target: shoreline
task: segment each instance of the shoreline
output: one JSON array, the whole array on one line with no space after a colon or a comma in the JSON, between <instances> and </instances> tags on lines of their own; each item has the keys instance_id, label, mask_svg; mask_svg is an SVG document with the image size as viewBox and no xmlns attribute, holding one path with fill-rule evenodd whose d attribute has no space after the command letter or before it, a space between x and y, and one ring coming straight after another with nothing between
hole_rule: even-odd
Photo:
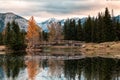
<instances>
[{"instance_id":1,"label":"shoreline","mask_svg":"<svg viewBox=\"0 0 120 80\"><path fill-rule=\"evenodd\" d=\"M107 57L111 57L120 58L120 41L115 41L117 42L110 42L96 43L85 43L84 46L79 49L84 55L89 56L101 56L105 57L103 56Z\"/></svg>"},{"instance_id":2,"label":"shoreline","mask_svg":"<svg viewBox=\"0 0 120 80\"><path fill-rule=\"evenodd\" d=\"M110 42L96 43L85 43L81 42L79 43L83 45L79 46L64 46L66 45L62 46L56 45L55 46L51 46L49 47L51 50L47 52L47 50L45 51L49 54L47 55L55 55L57 56L64 55L68 56L67 55L77 56L75 55L85 55L87 57L105 57L112 58L116 58L120 59L120 41L113 41L115 42ZM1 45L0 48L0 54L4 54L5 51L6 53L6 47L3 45ZM64 48L67 52L68 50L67 54L63 52ZM70 52L71 51L73 52Z\"/></svg>"},{"instance_id":3,"label":"shoreline","mask_svg":"<svg viewBox=\"0 0 120 80\"><path fill-rule=\"evenodd\" d=\"M51 53L52 52L57 55L59 56L60 55L64 55L66 54L62 54L62 52L61 54L62 50L66 49L66 50L69 49L73 52L69 54L66 55L83 55L84 55L88 57L92 57L90 56L94 57L98 57L96 56L101 57L106 57L115 58L119 58L120 60L120 41L114 41L112 42L95 43L87 43L83 42L77 43L82 45L78 46L60 46L58 45L49 47L52 48L50 52ZM76 54L74 54L74 49L75 51ZM58 50L61 50L61 51L60 53ZM73 45L76 43L71 44ZM56 51L54 50L57 49ZM76 53L77 52L79 53Z\"/></svg>"}]
</instances>

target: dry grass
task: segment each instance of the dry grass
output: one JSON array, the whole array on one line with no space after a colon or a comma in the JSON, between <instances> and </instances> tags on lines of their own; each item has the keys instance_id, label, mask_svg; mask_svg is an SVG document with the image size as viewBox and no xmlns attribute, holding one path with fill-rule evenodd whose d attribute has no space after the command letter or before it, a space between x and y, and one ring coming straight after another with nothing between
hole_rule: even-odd
<instances>
[{"instance_id":1,"label":"dry grass","mask_svg":"<svg viewBox=\"0 0 120 80\"><path fill-rule=\"evenodd\" d=\"M114 56L118 55L116 56L120 58L120 42L105 42L103 43L87 43L83 44L86 45L82 48L80 48L80 51L86 55L105 55L110 56L108 55L113 56Z\"/></svg>"}]
</instances>

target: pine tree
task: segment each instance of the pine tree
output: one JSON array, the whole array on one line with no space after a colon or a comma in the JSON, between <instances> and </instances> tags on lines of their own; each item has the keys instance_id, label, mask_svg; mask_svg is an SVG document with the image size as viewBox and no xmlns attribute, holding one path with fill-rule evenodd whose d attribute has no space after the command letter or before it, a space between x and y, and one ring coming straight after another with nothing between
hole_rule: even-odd
<instances>
[{"instance_id":1,"label":"pine tree","mask_svg":"<svg viewBox=\"0 0 120 80\"><path fill-rule=\"evenodd\" d=\"M94 18L92 18L91 25L91 42L97 42L96 38L96 34L99 33L95 31L97 31L97 20Z\"/></svg>"},{"instance_id":2,"label":"pine tree","mask_svg":"<svg viewBox=\"0 0 120 80\"><path fill-rule=\"evenodd\" d=\"M9 45L11 49L16 50L20 50L25 49L25 44L23 38L24 40L22 33L21 35L20 29L18 23L17 24L14 20L11 25L12 27L11 31L11 35L10 44Z\"/></svg>"},{"instance_id":3,"label":"pine tree","mask_svg":"<svg viewBox=\"0 0 120 80\"><path fill-rule=\"evenodd\" d=\"M42 33L43 37L44 42L45 41L48 41L48 32L43 31Z\"/></svg>"},{"instance_id":4,"label":"pine tree","mask_svg":"<svg viewBox=\"0 0 120 80\"><path fill-rule=\"evenodd\" d=\"M80 18L78 21L77 30L77 40L82 41L83 41L83 31L81 23L81 22Z\"/></svg>"},{"instance_id":5,"label":"pine tree","mask_svg":"<svg viewBox=\"0 0 120 80\"><path fill-rule=\"evenodd\" d=\"M70 19L66 20L66 23L65 21L63 29L64 35L64 39L67 40L82 40L88 42L104 42L109 41L120 40L120 23L114 19L110 17L112 16L110 14L108 8L107 9L106 7L105 12L104 14L100 13L99 12L98 17L94 18L92 18L89 16L83 24L82 26L84 27L81 27L80 20L79 20L77 25L74 19Z\"/></svg>"},{"instance_id":6,"label":"pine tree","mask_svg":"<svg viewBox=\"0 0 120 80\"><path fill-rule=\"evenodd\" d=\"M115 37L114 29L112 25L112 20L110 19L112 19L109 13L109 11L107 7L105 10L104 22L105 34L105 41L112 41L116 38Z\"/></svg>"},{"instance_id":7,"label":"pine tree","mask_svg":"<svg viewBox=\"0 0 120 80\"><path fill-rule=\"evenodd\" d=\"M22 43L25 43L25 39L26 31L25 30L21 30L20 34Z\"/></svg>"},{"instance_id":8,"label":"pine tree","mask_svg":"<svg viewBox=\"0 0 120 80\"><path fill-rule=\"evenodd\" d=\"M25 44L24 39L25 39L21 32L20 31L19 25L14 21L11 23L8 22L6 27L2 34L3 34L4 38L3 36L3 40L4 44L10 48L15 51L17 50L21 50L25 49Z\"/></svg>"},{"instance_id":9,"label":"pine tree","mask_svg":"<svg viewBox=\"0 0 120 80\"><path fill-rule=\"evenodd\" d=\"M120 39L120 23L114 19L114 21L113 22L115 23L113 23L115 28L115 41L119 41Z\"/></svg>"},{"instance_id":10,"label":"pine tree","mask_svg":"<svg viewBox=\"0 0 120 80\"><path fill-rule=\"evenodd\" d=\"M103 16L100 12L98 15L97 24L97 33L96 38L97 42L101 42L105 41L105 32L104 23Z\"/></svg>"},{"instance_id":11,"label":"pine tree","mask_svg":"<svg viewBox=\"0 0 120 80\"><path fill-rule=\"evenodd\" d=\"M64 34L64 39L66 40L70 40L71 36L70 24L70 20L68 18L64 24L63 30Z\"/></svg>"},{"instance_id":12,"label":"pine tree","mask_svg":"<svg viewBox=\"0 0 120 80\"><path fill-rule=\"evenodd\" d=\"M91 41L91 37L92 31L91 33L92 29L92 26L91 21L92 23L91 18L90 16L89 16L84 24L83 29L84 27L84 39L86 42L90 42Z\"/></svg>"},{"instance_id":13,"label":"pine tree","mask_svg":"<svg viewBox=\"0 0 120 80\"><path fill-rule=\"evenodd\" d=\"M77 35L76 24L76 23L74 19L71 19L70 22L70 27L69 25L70 29L70 35L69 33L70 37L71 35L70 40L76 40L77 38L76 39Z\"/></svg>"}]
</instances>

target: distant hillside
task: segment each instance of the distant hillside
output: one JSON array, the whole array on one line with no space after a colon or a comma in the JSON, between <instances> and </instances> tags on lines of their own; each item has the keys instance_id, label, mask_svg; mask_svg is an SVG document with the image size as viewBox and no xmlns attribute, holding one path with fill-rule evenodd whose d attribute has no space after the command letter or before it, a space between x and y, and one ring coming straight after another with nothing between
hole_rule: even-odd
<instances>
[{"instance_id":1,"label":"distant hillside","mask_svg":"<svg viewBox=\"0 0 120 80\"><path fill-rule=\"evenodd\" d=\"M116 16L113 18L119 22L120 22L120 15Z\"/></svg>"},{"instance_id":2,"label":"distant hillside","mask_svg":"<svg viewBox=\"0 0 120 80\"><path fill-rule=\"evenodd\" d=\"M5 25L9 22L12 22L14 20L17 22L20 27L20 29L27 30L27 28L28 22L27 24L28 21L24 18L13 13L0 13L0 32L4 30L3 29L7 26Z\"/></svg>"}]
</instances>

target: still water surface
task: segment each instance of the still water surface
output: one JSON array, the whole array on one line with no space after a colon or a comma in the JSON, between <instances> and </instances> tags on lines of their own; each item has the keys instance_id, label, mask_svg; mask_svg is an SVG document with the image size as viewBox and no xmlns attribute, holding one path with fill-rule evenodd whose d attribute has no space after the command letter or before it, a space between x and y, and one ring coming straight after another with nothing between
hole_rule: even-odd
<instances>
[{"instance_id":1,"label":"still water surface","mask_svg":"<svg viewBox=\"0 0 120 80\"><path fill-rule=\"evenodd\" d=\"M42 59L40 56L36 55L33 56L29 55L20 56L14 55L0 55L0 80L120 80L120 59L102 58L98 57L90 58L72 59L54 59L56 58Z\"/></svg>"}]
</instances>

